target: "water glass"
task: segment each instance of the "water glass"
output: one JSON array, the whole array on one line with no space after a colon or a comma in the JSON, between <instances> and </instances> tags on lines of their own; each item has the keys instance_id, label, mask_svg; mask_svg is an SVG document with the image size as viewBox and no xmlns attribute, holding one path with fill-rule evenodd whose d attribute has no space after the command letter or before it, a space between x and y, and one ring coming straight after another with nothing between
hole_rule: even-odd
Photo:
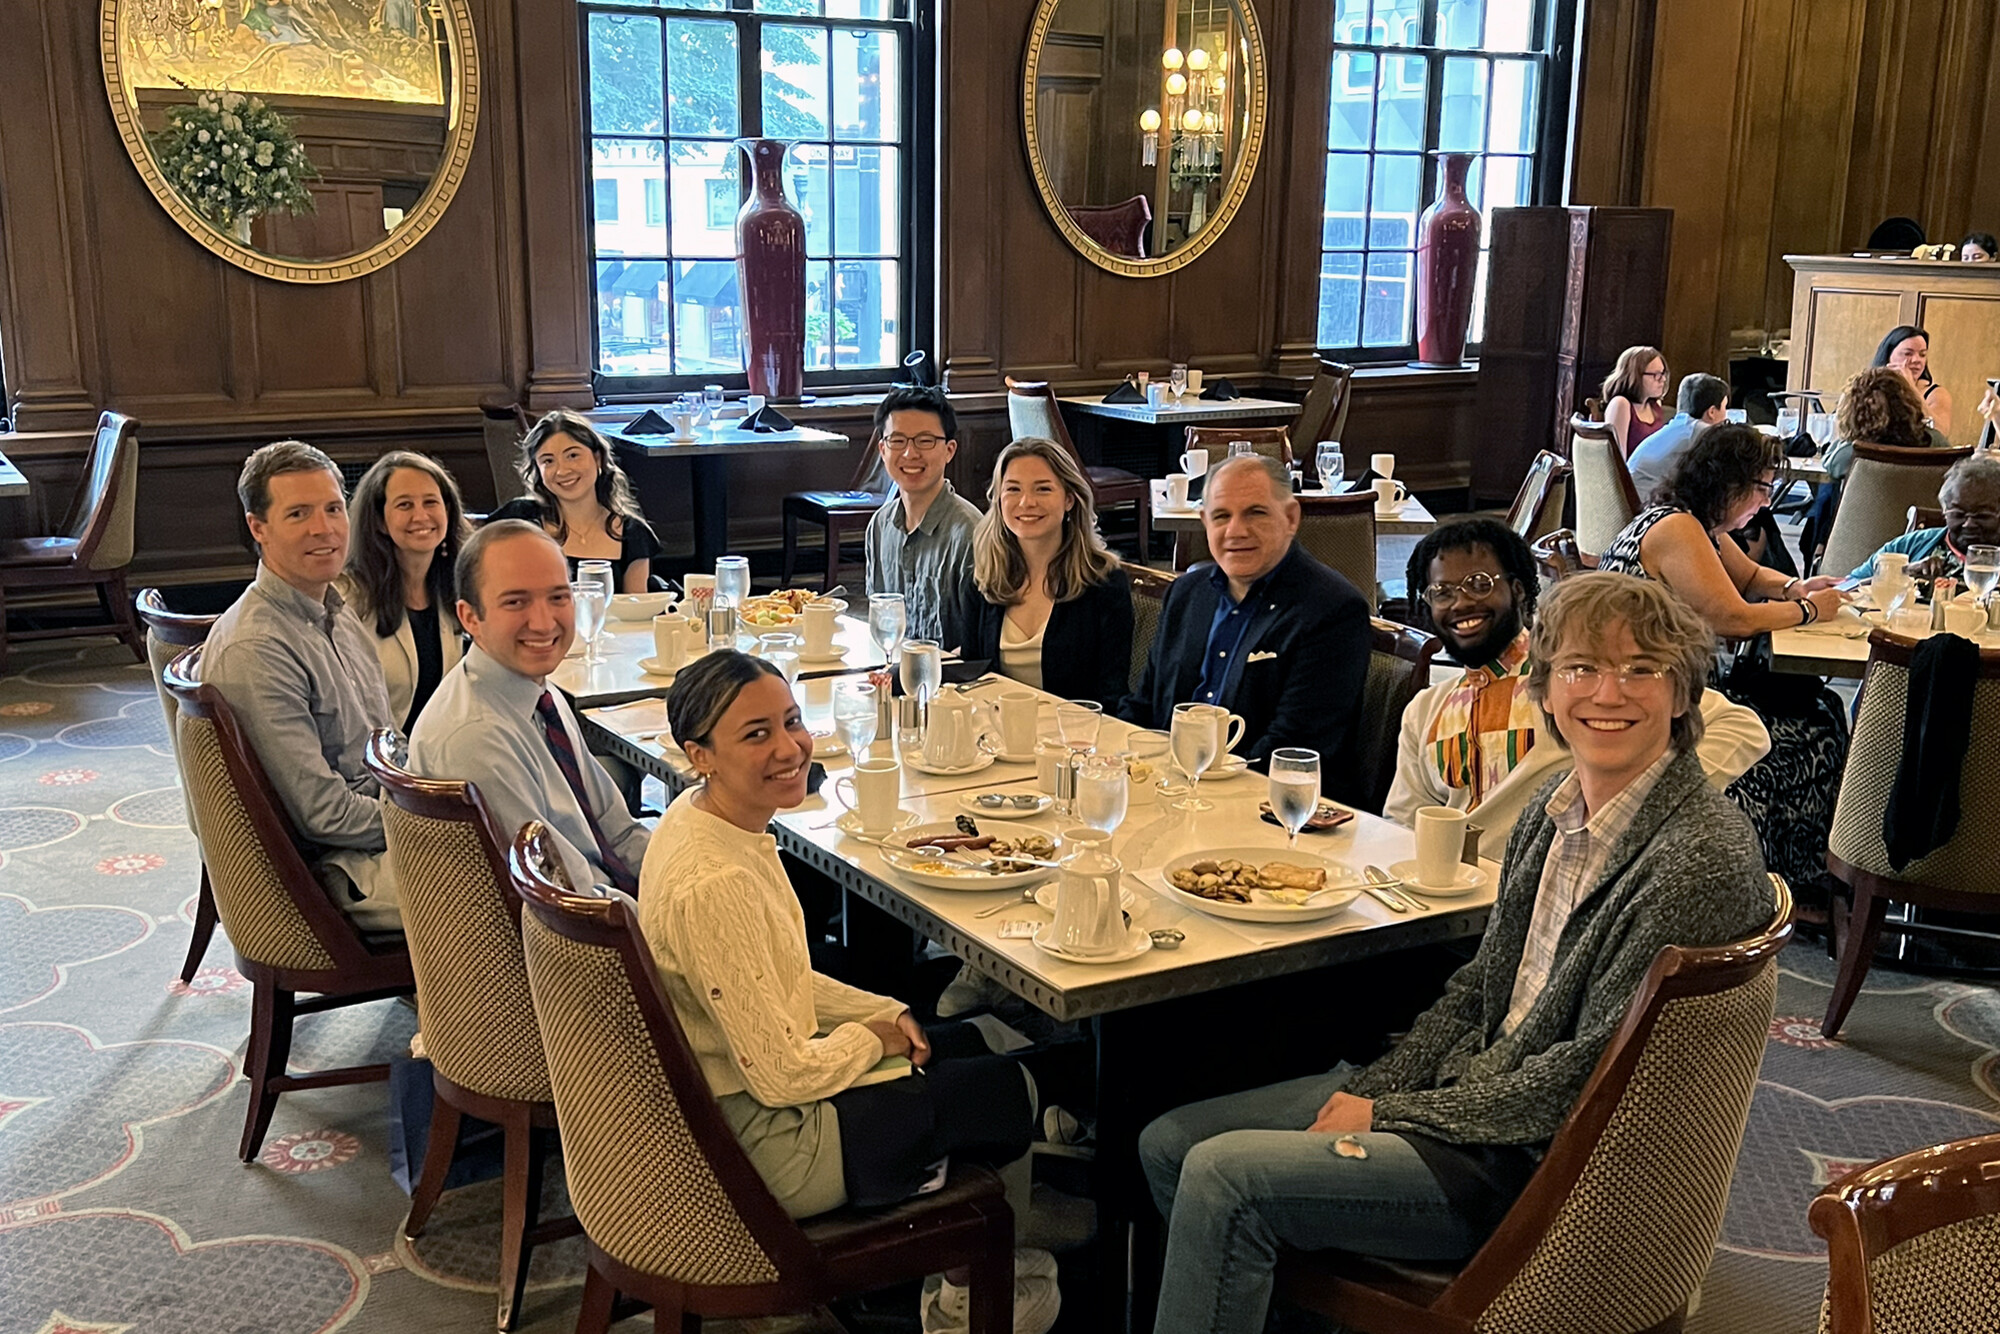
<instances>
[{"instance_id":1,"label":"water glass","mask_svg":"<svg viewBox=\"0 0 2000 1334\"><path fill-rule=\"evenodd\" d=\"M1119 756L1095 755L1084 759L1077 774L1074 799L1076 817L1084 824L1108 834L1114 832L1126 817L1129 798L1129 784L1125 762Z\"/></svg>"},{"instance_id":2,"label":"water glass","mask_svg":"<svg viewBox=\"0 0 2000 1334\"><path fill-rule=\"evenodd\" d=\"M905 695L926 702L936 693L942 682L942 647L934 641L918 639L905 641L901 649L899 668L900 681Z\"/></svg>"},{"instance_id":3,"label":"water glass","mask_svg":"<svg viewBox=\"0 0 2000 1334\"><path fill-rule=\"evenodd\" d=\"M836 686L833 698L833 712L836 728L853 761L858 763L877 736L877 688L872 684L861 682L846 682Z\"/></svg>"},{"instance_id":4,"label":"water glass","mask_svg":"<svg viewBox=\"0 0 2000 1334\"><path fill-rule=\"evenodd\" d=\"M2000 582L2000 546L1986 545L1972 545L1967 548L1964 569L1966 583L1974 591L1977 601L1985 603Z\"/></svg>"},{"instance_id":5,"label":"water glass","mask_svg":"<svg viewBox=\"0 0 2000 1334\"><path fill-rule=\"evenodd\" d=\"M608 603L605 582L595 579L579 579L571 584L576 632L585 642L584 664L588 666L596 663L596 640L603 627Z\"/></svg>"},{"instance_id":6,"label":"water glass","mask_svg":"<svg viewBox=\"0 0 2000 1334\"><path fill-rule=\"evenodd\" d=\"M707 413L711 426L719 425L718 413L724 402L724 387L718 384L703 385L702 403Z\"/></svg>"},{"instance_id":7,"label":"water glass","mask_svg":"<svg viewBox=\"0 0 2000 1334\"><path fill-rule=\"evenodd\" d=\"M1170 385L1171 391L1176 398L1181 397L1187 392L1188 384L1188 366L1184 363L1174 363L1170 371Z\"/></svg>"},{"instance_id":8,"label":"water glass","mask_svg":"<svg viewBox=\"0 0 2000 1334\"><path fill-rule=\"evenodd\" d=\"M1231 458L1248 456L1254 454L1255 450L1253 442L1239 440L1229 442L1228 451Z\"/></svg>"},{"instance_id":9,"label":"water glass","mask_svg":"<svg viewBox=\"0 0 2000 1334\"><path fill-rule=\"evenodd\" d=\"M1213 764L1221 750L1221 727L1227 712L1217 706L1201 703L1183 703L1175 706L1170 731L1171 750L1177 768L1190 780L1190 791L1185 799L1174 804L1174 808L1192 812L1212 809L1211 804L1199 798L1199 781L1202 773Z\"/></svg>"},{"instance_id":10,"label":"water glass","mask_svg":"<svg viewBox=\"0 0 2000 1334\"><path fill-rule=\"evenodd\" d=\"M1272 751L1269 767L1269 796L1274 815L1288 831L1289 845L1295 848L1298 834L1315 813L1320 791L1320 757L1318 752L1301 748L1277 748Z\"/></svg>"},{"instance_id":11,"label":"water glass","mask_svg":"<svg viewBox=\"0 0 2000 1334\"><path fill-rule=\"evenodd\" d=\"M739 608L749 595L751 586L748 558L736 555L726 555L717 559L715 565L715 595L718 601L726 599Z\"/></svg>"},{"instance_id":12,"label":"water glass","mask_svg":"<svg viewBox=\"0 0 2000 1334\"><path fill-rule=\"evenodd\" d=\"M798 636L790 632L775 632L758 635L758 655L776 667L783 674L788 685L795 684L799 670L800 657Z\"/></svg>"},{"instance_id":13,"label":"water glass","mask_svg":"<svg viewBox=\"0 0 2000 1334\"><path fill-rule=\"evenodd\" d=\"M1335 494L1344 483L1344 455L1341 444L1337 441L1322 441L1317 444L1316 468L1323 490L1328 494Z\"/></svg>"},{"instance_id":14,"label":"water glass","mask_svg":"<svg viewBox=\"0 0 2000 1334\"><path fill-rule=\"evenodd\" d=\"M907 627L907 613L904 597L898 594L870 595L868 621L871 638L886 663L899 664L901 646Z\"/></svg>"},{"instance_id":15,"label":"water glass","mask_svg":"<svg viewBox=\"0 0 2000 1334\"><path fill-rule=\"evenodd\" d=\"M1058 703L1055 710L1058 732L1063 742L1074 752L1089 751L1094 747L1103 721L1101 704L1094 701L1075 700Z\"/></svg>"}]
</instances>

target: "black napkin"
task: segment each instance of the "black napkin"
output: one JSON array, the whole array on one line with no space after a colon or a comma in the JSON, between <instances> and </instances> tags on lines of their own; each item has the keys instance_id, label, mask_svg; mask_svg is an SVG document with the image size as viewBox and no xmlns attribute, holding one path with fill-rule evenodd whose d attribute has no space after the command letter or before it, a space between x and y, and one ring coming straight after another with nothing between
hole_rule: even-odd
<instances>
[{"instance_id":1,"label":"black napkin","mask_svg":"<svg viewBox=\"0 0 2000 1334\"><path fill-rule=\"evenodd\" d=\"M755 414L744 419L740 429L756 433L773 433L796 429L795 424L788 418L774 407L767 405Z\"/></svg>"},{"instance_id":2,"label":"black napkin","mask_svg":"<svg viewBox=\"0 0 2000 1334\"><path fill-rule=\"evenodd\" d=\"M625 427L623 433L627 435L652 435L671 434L675 428L657 411L649 408Z\"/></svg>"},{"instance_id":3,"label":"black napkin","mask_svg":"<svg viewBox=\"0 0 2000 1334\"><path fill-rule=\"evenodd\" d=\"M1218 378L1208 384L1199 396L1201 400L1216 401L1230 401L1243 397L1228 378Z\"/></svg>"},{"instance_id":4,"label":"black napkin","mask_svg":"<svg viewBox=\"0 0 2000 1334\"><path fill-rule=\"evenodd\" d=\"M1103 402L1109 404L1143 404L1146 400L1133 381L1128 380L1103 397Z\"/></svg>"},{"instance_id":5,"label":"black napkin","mask_svg":"<svg viewBox=\"0 0 2000 1334\"><path fill-rule=\"evenodd\" d=\"M1897 872L1952 840L1961 817L1960 782L1973 721L1973 697L1980 670L1980 653L1976 643L1953 634L1940 632L1922 641L1913 653L1909 671L1902 752L1883 818L1883 835L1888 862Z\"/></svg>"}]
</instances>

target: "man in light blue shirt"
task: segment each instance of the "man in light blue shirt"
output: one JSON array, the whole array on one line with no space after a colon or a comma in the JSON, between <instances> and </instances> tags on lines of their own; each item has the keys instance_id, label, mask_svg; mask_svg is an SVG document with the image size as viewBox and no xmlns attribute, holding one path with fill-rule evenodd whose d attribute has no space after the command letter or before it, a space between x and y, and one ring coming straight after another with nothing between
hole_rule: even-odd
<instances>
[{"instance_id":1,"label":"man in light blue shirt","mask_svg":"<svg viewBox=\"0 0 2000 1334\"><path fill-rule=\"evenodd\" d=\"M1671 472L1701 429L1727 420L1728 382L1712 375L1696 373L1683 378L1678 388L1677 415L1644 441L1628 460L1628 466L1642 504L1650 504L1655 491Z\"/></svg>"},{"instance_id":2,"label":"man in light blue shirt","mask_svg":"<svg viewBox=\"0 0 2000 1334\"><path fill-rule=\"evenodd\" d=\"M634 894L649 832L631 817L612 779L586 748L576 720L561 692L545 684L547 675L560 665L574 638L574 612L563 551L538 524L502 519L476 531L456 560L457 614L475 645L443 680L411 730L409 768L422 776L475 783L507 841L528 821L539 820L549 828L573 884L609 884Z\"/></svg>"}]
</instances>

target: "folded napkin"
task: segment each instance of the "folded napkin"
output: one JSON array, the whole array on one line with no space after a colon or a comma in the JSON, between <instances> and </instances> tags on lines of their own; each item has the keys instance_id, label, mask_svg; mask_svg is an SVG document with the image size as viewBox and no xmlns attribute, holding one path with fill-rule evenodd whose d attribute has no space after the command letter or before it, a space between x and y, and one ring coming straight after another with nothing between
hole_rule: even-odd
<instances>
[{"instance_id":1,"label":"folded napkin","mask_svg":"<svg viewBox=\"0 0 2000 1334\"><path fill-rule=\"evenodd\" d=\"M624 428L623 435L652 435L671 434L675 428L657 410L648 409Z\"/></svg>"},{"instance_id":2,"label":"folded napkin","mask_svg":"<svg viewBox=\"0 0 2000 1334\"><path fill-rule=\"evenodd\" d=\"M774 433L796 429L795 423L772 406L766 405L755 414L744 418L739 429L757 433Z\"/></svg>"},{"instance_id":3,"label":"folded napkin","mask_svg":"<svg viewBox=\"0 0 2000 1334\"><path fill-rule=\"evenodd\" d=\"M1228 378L1217 378L1209 383L1199 396L1201 400L1216 401L1230 401L1243 397Z\"/></svg>"},{"instance_id":4,"label":"folded napkin","mask_svg":"<svg viewBox=\"0 0 2000 1334\"><path fill-rule=\"evenodd\" d=\"M1140 392L1134 382L1127 380L1117 388L1104 396L1102 402L1109 404L1142 404L1146 402L1145 396Z\"/></svg>"}]
</instances>

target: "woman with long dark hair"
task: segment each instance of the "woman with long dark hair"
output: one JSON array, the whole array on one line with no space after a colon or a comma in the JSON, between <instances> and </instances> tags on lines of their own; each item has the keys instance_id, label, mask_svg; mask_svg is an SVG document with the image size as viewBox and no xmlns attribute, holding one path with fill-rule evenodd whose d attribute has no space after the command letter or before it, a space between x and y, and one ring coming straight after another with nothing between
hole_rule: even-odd
<instances>
[{"instance_id":1,"label":"woman with long dark hair","mask_svg":"<svg viewBox=\"0 0 2000 1334\"><path fill-rule=\"evenodd\" d=\"M1900 373L1909 381L1921 400L1930 424L1943 436L1950 437L1953 406L1951 393L1933 378L1928 365L1929 341L1927 331L1915 326L1898 326L1887 333L1879 345L1871 363L1872 367L1887 367Z\"/></svg>"},{"instance_id":2,"label":"woman with long dark hair","mask_svg":"<svg viewBox=\"0 0 2000 1334\"><path fill-rule=\"evenodd\" d=\"M1644 440L1665 425L1672 415L1664 406L1669 385L1669 371L1663 355L1656 347L1637 346L1626 349L1600 387L1605 421L1628 459Z\"/></svg>"},{"instance_id":3,"label":"woman with long dark hair","mask_svg":"<svg viewBox=\"0 0 2000 1334\"><path fill-rule=\"evenodd\" d=\"M424 454L394 450L380 457L360 479L349 502L350 541L346 567L336 586L350 608L373 633L394 713L406 734L443 677L462 658L462 632L455 613L454 563L471 530L455 480L444 467Z\"/></svg>"},{"instance_id":4,"label":"woman with long dark hair","mask_svg":"<svg viewBox=\"0 0 2000 1334\"><path fill-rule=\"evenodd\" d=\"M606 560L612 563L613 587L607 593L642 593L648 590L652 561L661 551L659 540L642 513L630 483L604 437L580 414L559 408L540 419L522 440L521 474L532 492L493 511L490 519L517 518L540 523L562 547L573 576L580 560Z\"/></svg>"}]
</instances>

